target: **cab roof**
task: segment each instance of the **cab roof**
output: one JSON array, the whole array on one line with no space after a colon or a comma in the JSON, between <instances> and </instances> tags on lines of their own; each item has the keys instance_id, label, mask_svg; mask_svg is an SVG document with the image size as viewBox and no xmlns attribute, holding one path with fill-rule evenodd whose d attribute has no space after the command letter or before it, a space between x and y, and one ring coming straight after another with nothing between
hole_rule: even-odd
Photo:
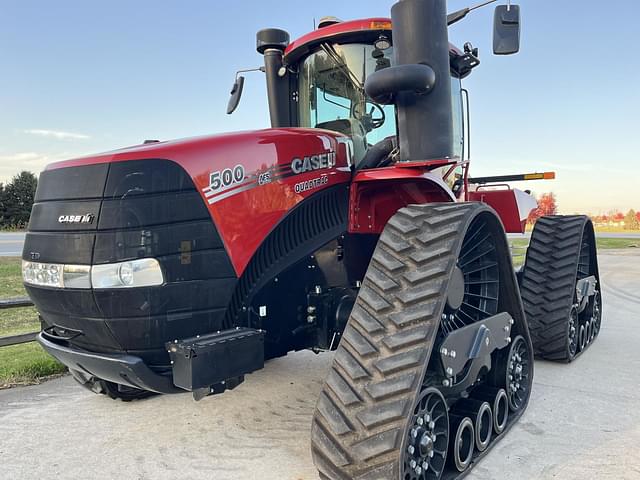
<instances>
[{"instance_id":1,"label":"cab roof","mask_svg":"<svg viewBox=\"0 0 640 480\"><path fill-rule=\"evenodd\" d=\"M382 33L391 38L392 32L392 19L381 17L372 18L338 22L317 29L295 40L289 45L285 51L285 61L290 64L294 63L309 53L322 43L327 41L348 43L353 41L364 42L374 42ZM450 44L450 52L455 55L462 53L454 46Z\"/></svg>"}]
</instances>

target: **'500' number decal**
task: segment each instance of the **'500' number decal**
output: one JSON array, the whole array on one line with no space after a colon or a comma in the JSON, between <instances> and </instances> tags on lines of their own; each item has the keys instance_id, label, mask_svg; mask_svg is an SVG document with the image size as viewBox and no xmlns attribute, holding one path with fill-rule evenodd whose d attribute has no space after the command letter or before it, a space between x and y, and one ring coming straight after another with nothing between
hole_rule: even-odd
<instances>
[{"instance_id":1,"label":"'500' number decal","mask_svg":"<svg viewBox=\"0 0 640 480\"><path fill-rule=\"evenodd\" d=\"M245 179L245 170L242 165L238 165L233 168L234 169L228 168L221 171L212 172L210 175L210 187L214 192L231 186L235 184L240 183Z\"/></svg>"}]
</instances>

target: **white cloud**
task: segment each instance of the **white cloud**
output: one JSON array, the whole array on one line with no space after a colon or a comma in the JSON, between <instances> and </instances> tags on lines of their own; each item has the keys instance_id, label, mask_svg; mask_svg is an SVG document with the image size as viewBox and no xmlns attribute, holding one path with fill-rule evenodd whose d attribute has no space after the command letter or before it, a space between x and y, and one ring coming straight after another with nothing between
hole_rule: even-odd
<instances>
[{"instance_id":1,"label":"white cloud","mask_svg":"<svg viewBox=\"0 0 640 480\"><path fill-rule=\"evenodd\" d=\"M70 158L68 154L51 155L34 152L22 152L9 154L0 155L0 183L5 183L22 170L27 170L37 174L41 172L47 164L67 158Z\"/></svg>"},{"instance_id":2,"label":"white cloud","mask_svg":"<svg viewBox=\"0 0 640 480\"><path fill-rule=\"evenodd\" d=\"M38 129L25 129L23 133L57 139L62 140L80 140L89 139L90 136L78 133L59 131L54 130Z\"/></svg>"},{"instance_id":3,"label":"white cloud","mask_svg":"<svg viewBox=\"0 0 640 480\"><path fill-rule=\"evenodd\" d=\"M5 163L12 163L19 162L17 163L25 162L29 162L43 158L46 158L46 156L33 152L24 152L20 153L5 155L0 155L0 162L4 164Z\"/></svg>"}]
</instances>

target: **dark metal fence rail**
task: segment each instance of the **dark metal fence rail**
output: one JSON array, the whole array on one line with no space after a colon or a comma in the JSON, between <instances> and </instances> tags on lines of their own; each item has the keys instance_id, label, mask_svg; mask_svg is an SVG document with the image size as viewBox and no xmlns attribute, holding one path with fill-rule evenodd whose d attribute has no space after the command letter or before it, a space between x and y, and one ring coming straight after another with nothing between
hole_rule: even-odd
<instances>
[{"instance_id":1,"label":"dark metal fence rail","mask_svg":"<svg viewBox=\"0 0 640 480\"><path fill-rule=\"evenodd\" d=\"M20 344L34 341L39 332L30 332L30 333L14 335L10 336L0 337L0 347ZM4 300L0 300L0 310L15 308L20 308L33 306L33 302L27 297Z\"/></svg>"}]
</instances>

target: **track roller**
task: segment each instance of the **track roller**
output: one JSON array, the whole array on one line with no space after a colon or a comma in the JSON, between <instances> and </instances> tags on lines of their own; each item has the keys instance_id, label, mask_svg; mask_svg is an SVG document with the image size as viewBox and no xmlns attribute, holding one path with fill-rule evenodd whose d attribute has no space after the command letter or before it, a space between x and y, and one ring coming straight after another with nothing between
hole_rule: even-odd
<instances>
[{"instance_id":1,"label":"track roller","mask_svg":"<svg viewBox=\"0 0 640 480\"><path fill-rule=\"evenodd\" d=\"M587 344L587 342L586 338L587 338L585 325L581 325L580 327L579 334L579 340L580 350L584 350Z\"/></svg>"},{"instance_id":2,"label":"track roller","mask_svg":"<svg viewBox=\"0 0 640 480\"><path fill-rule=\"evenodd\" d=\"M580 326L579 323L579 315L578 308L574 305L571 309L569 318L567 334L568 342L568 354L570 358L574 358L578 350L578 347L581 342L579 335Z\"/></svg>"},{"instance_id":3,"label":"track roller","mask_svg":"<svg viewBox=\"0 0 640 480\"><path fill-rule=\"evenodd\" d=\"M460 472L464 472L470 466L473 456L475 441L475 435L474 424L470 417L451 414L450 419L451 428L450 437L450 463Z\"/></svg>"},{"instance_id":4,"label":"track roller","mask_svg":"<svg viewBox=\"0 0 640 480\"><path fill-rule=\"evenodd\" d=\"M509 411L509 403L506 391L502 388L494 388L486 386L473 390L472 394L472 399L490 402L493 416L493 429L496 434L501 434L506 427L508 421Z\"/></svg>"},{"instance_id":5,"label":"track roller","mask_svg":"<svg viewBox=\"0 0 640 480\"><path fill-rule=\"evenodd\" d=\"M475 445L478 451L482 452L487 448L490 442L493 430L493 415L490 403L484 401L468 399L461 399L453 407L453 414L466 415L474 422L475 440Z\"/></svg>"},{"instance_id":6,"label":"track roller","mask_svg":"<svg viewBox=\"0 0 640 480\"><path fill-rule=\"evenodd\" d=\"M600 291L597 289L591 301L590 310L591 319L594 325L594 339L599 334L601 326L601 298Z\"/></svg>"},{"instance_id":7,"label":"track roller","mask_svg":"<svg viewBox=\"0 0 640 480\"><path fill-rule=\"evenodd\" d=\"M527 252L520 289L536 356L547 360L571 361L585 350L596 337L600 327L601 311L600 282L593 225L586 216L549 216L540 218L536 223Z\"/></svg>"}]
</instances>

